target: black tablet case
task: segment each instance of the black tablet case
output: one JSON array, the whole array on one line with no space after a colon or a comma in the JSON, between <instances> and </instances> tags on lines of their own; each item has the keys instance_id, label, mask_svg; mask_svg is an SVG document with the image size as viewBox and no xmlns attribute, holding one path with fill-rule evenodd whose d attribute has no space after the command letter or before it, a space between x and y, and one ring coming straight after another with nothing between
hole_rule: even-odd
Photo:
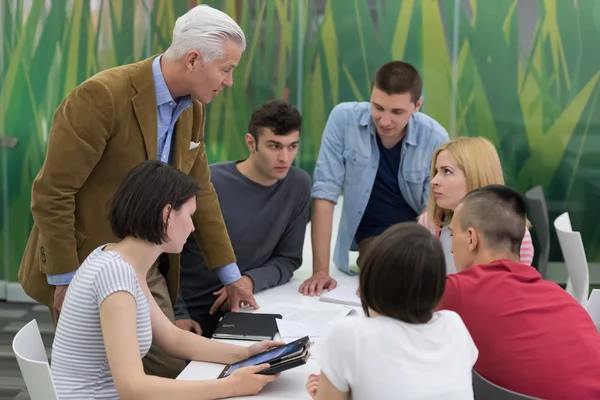
<instances>
[{"instance_id":1,"label":"black tablet case","mask_svg":"<svg viewBox=\"0 0 600 400\"><path fill-rule=\"evenodd\" d=\"M309 349L311 345L309 337L306 336L288 344L299 342L304 344L305 350L302 355L291 358L282 359L278 357L267 361L271 366L265 370L263 370L257 374L272 375L306 364L306 363L310 355ZM233 365L232 363L224 368L218 377L218 379L223 378L231 365ZM246 361L243 360L239 362Z\"/></svg>"}]
</instances>

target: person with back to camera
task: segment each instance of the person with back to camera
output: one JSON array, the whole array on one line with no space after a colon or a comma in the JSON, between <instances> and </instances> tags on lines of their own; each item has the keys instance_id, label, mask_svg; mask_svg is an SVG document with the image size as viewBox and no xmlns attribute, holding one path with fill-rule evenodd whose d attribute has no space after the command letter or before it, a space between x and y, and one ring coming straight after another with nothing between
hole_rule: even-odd
<instances>
[{"instance_id":1,"label":"person with back to camera","mask_svg":"<svg viewBox=\"0 0 600 400\"><path fill-rule=\"evenodd\" d=\"M500 159L495 147L489 140L483 137L458 137L442 145L434 152L431 168L431 189L428 196L427 208L419 217L418 222L427 228L441 240L446 260L447 273L455 273L456 269L451 251L451 238L449 227L456 207L467 193L480 187L492 184L504 184L504 178ZM520 248L520 262L527 265L533 264L534 248L529 230L526 228Z\"/></svg>"},{"instance_id":2,"label":"person with back to camera","mask_svg":"<svg viewBox=\"0 0 600 400\"><path fill-rule=\"evenodd\" d=\"M544 280L536 269L521 263L519 254L526 223L526 202L518 191L503 185L489 185L474 190L467 194L456 207L450 227L454 260L458 272L447 276L444 295L437 309L454 311L460 315L479 350L479 356L474 368L484 378L506 389L532 397L548 400L570 399L585 400L600 399L600 334L586 309L555 282Z\"/></svg>"},{"instance_id":3,"label":"person with back to camera","mask_svg":"<svg viewBox=\"0 0 600 400\"><path fill-rule=\"evenodd\" d=\"M341 400L432 399L473 399L472 368L478 356L478 352L469 333L459 316L453 312L433 312L443 295L446 275L443 251L440 242L425 228L413 221L394 225L382 233L366 251L360 275L360 294L363 309L367 317L348 317L334 324L319 344L321 374L309 376L306 389L313 399Z\"/></svg>"},{"instance_id":4,"label":"person with back to camera","mask_svg":"<svg viewBox=\"0 0 600 400\"><path fill-rule=\"evenodd\" d=\"M227 364L236 362L282 344L274 341L265 341L254 344L248 348L217 342L178 328L163 313L150 291L146 280L147 272L162 253L179 253L194 228L193 217L196 207L199 187L193 178L161 161L145 161L129 172L113 197L109 213L110 224L115 236L121 239L118 243L110 243L96 248L77 270L67 290L52 349L51 368L54 383L60 399L166 399L212 399L255 394L278 376L256 374L267 368L268 364L240 369L224 379L201 381L179 381L145 374L141 358L149 351L153 338L168 355L181 359L206 361Z\"/></svg>"}]
</instances>

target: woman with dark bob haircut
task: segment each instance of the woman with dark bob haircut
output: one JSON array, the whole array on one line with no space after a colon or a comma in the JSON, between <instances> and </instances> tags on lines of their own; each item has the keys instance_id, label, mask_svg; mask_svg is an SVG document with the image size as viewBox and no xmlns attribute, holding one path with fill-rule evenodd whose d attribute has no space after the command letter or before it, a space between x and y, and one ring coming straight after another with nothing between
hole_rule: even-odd
<instances>
[{"instance_id":1,"label":"woman with dark bob haircut","mask_svg":"<svg viewBox=\"0 0 600 400\"><path fill-rule=\"evenodd\" d=\"M471 374L478 352L470 335L459 316L453 312L435 310L443 295L446 277L445 259L441 244L426 228L414 222L394 224L375 240L366 253L360 275L360 296L365 316L348 317L334 324L319 344L321 375L310 375L306 389L314 399L340 400L393 399L473 399Z\"/></svg>"},{"instance_id":2,"label":"woman with dark bob haircut","mask_svg":"<svg viewBox=\"0 0 600 400\"><path fill-rule=\"evenodd\" d=\"M277 377L257 374L268 365L240 369L223 379L208 381L181 381L146 375L141 361L149 349L153 338L168 355L186 360L197 360L227 364L236 362L280 344L272 341L260 342L247 348L217 342L178 328L164 315L151 294L146 282L146 275L157 258L163 253L180 253L194 227L192 217L196 208L197 185L192 178L167 164L157 161L146 161L131 170L122 183L111 202L109 214L112 230L121 241L100 246L88 256L76 273L68 289L56 330L52 351L52 376L60 399L167 399L212 399L255 394Z\"/></svg>"}]
</instances>

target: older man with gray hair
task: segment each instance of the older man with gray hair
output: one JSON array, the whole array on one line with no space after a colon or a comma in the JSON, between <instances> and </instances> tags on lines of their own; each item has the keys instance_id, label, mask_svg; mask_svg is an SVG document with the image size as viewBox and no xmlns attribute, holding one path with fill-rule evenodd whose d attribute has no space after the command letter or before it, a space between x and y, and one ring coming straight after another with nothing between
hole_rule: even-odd
<instances>
[{"instance_id":1,"label":"older man with gray hair","mask_svg":"<svg viewBox=\"0 0 600 400\"><path fill-rule=\"evenodd\" d=\"M56 112L50 132L45 161L33 184L31 209L34 223L19 271L19 279L27 295L49 307L55 323L59 323L59 315L65 294L81 263L95 249L117 240L106 217L107 205L126 174L146 159L157 159L171 164L196 179L202 189L197 198L197 210L193 216L196 238L209 268L215 270L232 300L232 309L236 310L242 302L258 308L253 295L239 281L241 277L223 219L217 197L211 182L204 144L205 106L226 87L233 86L232 74L246 47L245 35L237 23L225 13L202 4L192 9L176 21L172 43L165 53L139 62L102 71L82 83L66 96ZM174 321L173 306L179 287L179 254L164 254L153 265L146 279L151 293L170 320ZM155 343L143 361L147 373L167 377L176 377L186 363L168 356Z\"/></svg>"}]
</instances>

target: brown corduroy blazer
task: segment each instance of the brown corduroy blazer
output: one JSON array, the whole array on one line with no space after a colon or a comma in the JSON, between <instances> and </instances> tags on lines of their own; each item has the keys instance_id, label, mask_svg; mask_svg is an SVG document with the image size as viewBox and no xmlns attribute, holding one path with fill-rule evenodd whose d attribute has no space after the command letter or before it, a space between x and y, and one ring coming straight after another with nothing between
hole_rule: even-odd
<instances>
[{"instance_id":1,"label":"brown corduroy blazer","mask_svg":"<svg viewBox=\"0 0 600 400\"><path fill-rule=\"evenodd\" d=\"M75 271L92 251L100 245L118 241L112 232L107 215L109 201L128 172L144 160L157 158L157 109L151 57L140 62L105 70L85 81L68 94L56 111L49 137L45 161L33 184L31 209L34 223L21 263L18 278L26 293L34 299L51 307L55 288L47 283L45 274L61 274ZM181 113L176 124L174 135L173 165L196 179L201 188L194 217L196 239L210 268L221 267L236 261L223 219L215 190L211 183L204 142L205 106L195 99L193 104ZM175 301L179 283L179 254L169 254L170 265L167 280L171 301ZM198 147L190 146L191 142L200 143Z\"/></svg>"}]
</instances>

